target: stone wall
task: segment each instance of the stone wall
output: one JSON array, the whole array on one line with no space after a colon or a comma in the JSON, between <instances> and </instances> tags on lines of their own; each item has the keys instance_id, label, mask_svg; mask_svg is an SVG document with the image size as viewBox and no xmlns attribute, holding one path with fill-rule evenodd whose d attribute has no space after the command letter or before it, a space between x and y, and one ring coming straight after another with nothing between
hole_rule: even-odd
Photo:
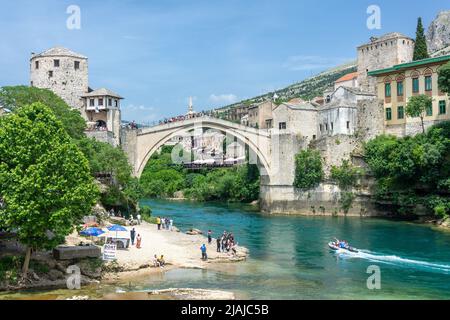
<instances>
[{"instance_id":1,"label":"stone wall","mask_svg":"<svg viewBox=\"0 0 450 320\"><path fill-rule=\"evenodd\" d=\"M384 133L384 106L382 101L375 97L367 99L361 100L357 102L357 111L358 109L357 117L356 134L361 141L368 141L375 138L375 137Z\"/></svg>"},{"instance_id":2,"label":"stone wall","mask_svg":"<svg viewBox=\"0 0 450 320\"><path fill-rule=\"evenodd\" d=\"M119 140L115 138L113 133L109 131L85 131L85 135L89 138L93 138L98 141L111 144L111 145L115 147L119 145L118 141Z\"/></svg>"},{"instance_id":3,"label":"stone wall","mask_svg":"<svg viewBox=\"0 0 450 320\"><path fill-rule=\"evenodd\" d=\"M346 213L341 209L341 205L339 201L341 194L339 187L331 183L322 183L317 188L307 191L302 191L291 186L261 186L260 208L264 212L274 214L288 214L311 215L323 216L323 215L370 216L380 216L387 214L378 210L366 192L355 192L355 198L349 211Z\"/></svg>"},{"instance_id":4,"label":"stone wall","mask_svg":"<svg viewBox=\"0 0 450 320\"><path fill-rule=\"evenodd\" d=\"M342 160L351 160L351 154L356 148L360 146L360 142L355 136L343 135L337 135L333 136L326 136L322 138L315 141L311 142L310 147L319 150L322 157L323 163L323 168L326 176L329 176L330 172L332 166L339 166L342 164Z\"/></svg>"}]
</instances>

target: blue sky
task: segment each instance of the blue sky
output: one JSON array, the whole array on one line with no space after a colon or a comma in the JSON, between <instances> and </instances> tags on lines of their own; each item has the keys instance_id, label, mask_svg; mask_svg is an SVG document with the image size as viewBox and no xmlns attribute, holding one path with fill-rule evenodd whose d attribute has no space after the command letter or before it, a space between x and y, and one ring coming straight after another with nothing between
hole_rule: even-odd
<instances>
[{"instance_id":1,"label":"blue sky","mask_svg":"<svg viewBox=\"0 0 450 320\"><path fill-rule=\"evenodd\" d=\"M370 36L396 31L414 37L417 16L422 16L426 28L439 11L449 9L448 2L443 0L414 1L400 0L395 1L379 0L314 1L290 0L273 1L261 0L161 0L157 1L131 0L90 1L76 0L20 0L10 1L0 0L0 86L29 83L29 60L31 52L40 52L57 45L62 45L89 57L90 86L94 88L107 87L125 97L122 108L124 120L150 121L185 113L189 96L193 96L196 110L210 109L281 88L336 65L355 59L357 45L367 42ZM78 5L81 9L81 30L69 30L66 26L67 15L66 10L69 5ZM366 27L367 7L374 4L381 8L381 30L370 30Z\"/></svg>"}]
</instances>

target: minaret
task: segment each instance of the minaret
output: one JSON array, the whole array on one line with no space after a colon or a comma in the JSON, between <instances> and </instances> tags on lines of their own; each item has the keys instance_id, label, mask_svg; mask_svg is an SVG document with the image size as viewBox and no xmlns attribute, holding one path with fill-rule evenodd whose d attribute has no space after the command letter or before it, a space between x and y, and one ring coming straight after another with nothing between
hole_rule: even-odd
<instances>
[{"instance_id":1,"label":"minaret","mask_svg":"<svg viewBox=\"0 0 450 320\"><path fill-rule=\"evenodd\" d=\"M193 102L192 97L189 97L189 104L188 111L187 115L190 116L191 116L195 113L193 109Z\"/></svg>"}]
</instances>

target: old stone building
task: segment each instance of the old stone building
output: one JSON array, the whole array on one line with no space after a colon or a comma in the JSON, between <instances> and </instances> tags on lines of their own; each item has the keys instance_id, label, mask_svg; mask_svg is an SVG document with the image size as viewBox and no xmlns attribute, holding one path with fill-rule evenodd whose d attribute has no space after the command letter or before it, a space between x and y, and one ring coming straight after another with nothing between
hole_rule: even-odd
<instances>
[{"instance_id":1,"label":"old stone building","mask_svg":"<svg viewBox=\"0 0 450 320\"><path fill-rule=\"evenodd\" d=\"M438 70L444 64L450 61L450 55L426 59L395 65L391 67L369 72L369 76L376 78L378 97L383 103L385 132L399 136L411 135L422 132L421 121L419 117L413 118L407 116L405 112L406 105L410 97L422 94L428 95L433 98L433 103L431 108L427 110L424 119L424 126L428 127L438 122L450 119L450 113L448 110L449 98L447 94L439 90L438 85Z\"/></svg>"},{"instance_id":2,"label":"old stone building","mask_svg":"<svg viewBox=\"0 0 450 320\"><path fill-rule=\"evenodd\" d=\"M271 128L273 119L272 115L272 111L275 106L272 100L267 100L263 102L248 108L248 125L255 128L266 129Z\"/></svg>"},{"instance_id":3,"label":"old stone building","mask_svg":"<svg viewBox=\"0 0 450 320\"><path fill-rule=\"evenodd\" d=\"M98 140L115 145L119 145L121 120L120 101L123 98L107 89L92 90L89 86L88 59L87 57L62 47L55 47L38 54L32 54L30 61L30 84L35 87L50 90L60 97L72 108L78 110L87 123L87 129L86 134Z\"/></svg>"},{"instance_id":4,"label":"old stone building","mask_svg":"<svg viewBox=\"0 0 450 320\"><path fill-rule=\"evenodd\" d=\"M82 95L88 92L89 88L88 73L88 58L63 47L56 47L39 54L32 54L30 61L30 74L31 86L39 88L48 89L52 91L60 97L70 106L75 109L79 110L81 114L85 117Z\"/></svg>"},{"instance_id":5,"label":"old stone building","mask_svg":"<svg viewBox=\"0 0 450 320\"><path fill-rule=\"evenodd\" d=\"M392 67L394 65L411 61L413 56L414 46L414 40L400 33L395 32L393 33L389 33L378 38L374 37L371 38L370 42L362 45L357 48L358 64L357 68L358 76L358 83L360 88L365 91L375 93L376 85L373 78L369 77L368 73L375 70Z\"/></svg>"}]
</instances>

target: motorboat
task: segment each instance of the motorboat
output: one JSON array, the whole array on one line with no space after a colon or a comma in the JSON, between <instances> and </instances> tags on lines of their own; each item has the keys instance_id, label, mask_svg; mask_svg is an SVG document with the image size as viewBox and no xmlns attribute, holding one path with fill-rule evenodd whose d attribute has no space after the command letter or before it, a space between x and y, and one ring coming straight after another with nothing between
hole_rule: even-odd
<instances>
[{"instance_id":1,"label":"motorboat","mask_svg":"<svg viewBox=\"0 0 450 320\"><path fill-rule=\"evenodd\" d=\"M344 246L342 246L336 245L336 242L329 242L328 245L331 250L336 251L342 251L342 250L356 253L359 251L356 248L352 247L347 244Z\"/></svg>"}]
</instances>

